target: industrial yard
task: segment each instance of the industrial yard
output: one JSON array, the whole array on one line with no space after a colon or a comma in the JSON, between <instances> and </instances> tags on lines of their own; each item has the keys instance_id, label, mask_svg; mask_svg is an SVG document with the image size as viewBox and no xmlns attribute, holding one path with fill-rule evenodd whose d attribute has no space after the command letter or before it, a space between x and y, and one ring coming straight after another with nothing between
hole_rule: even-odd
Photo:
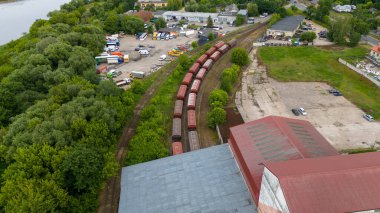
<instances>
[{"instance_id":1,"label":"industrial yard","mask_svg":"<svg viewBox=\"0 0 380 213\"><path fill-rule=\"evenodd\" d=\"M336 149L341 150L360 148L369 148L376 145L376 141L380 140L380 122L369 122L362 117L365 113L356 106L350 102L343 96L334 96L327 91L332 88L325 83L311 82L280 82L267 77L266 67L259 63L256 57L257 53L255 49L250 55L253 62L243 75L242 86L236 97L236 104L245 122L258 119L270 115L276 115L302 119L310 121L321 133ZM307 113L306 117L302 115L296 116L291 112L291 108L303 107Z\"/></svg>"}]
</instances>

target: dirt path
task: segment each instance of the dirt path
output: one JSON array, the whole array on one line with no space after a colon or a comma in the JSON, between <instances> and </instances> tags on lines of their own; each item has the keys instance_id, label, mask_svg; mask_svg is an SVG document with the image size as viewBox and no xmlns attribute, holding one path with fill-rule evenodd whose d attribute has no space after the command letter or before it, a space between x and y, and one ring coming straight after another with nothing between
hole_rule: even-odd
<instances>
[{"instance_id":1,"label":"dirt path","mask_svg":"<svg viewBox=\"0 0 380 213\"><path fill-rule=\"evenodd\" d=\"M219 82L220 76L223 70L228 67L232 66L230 59L231 51L229 51L219 59L208 73L199 91L196 104L198 132L200 144L202 148L213 146L218 143L218 137L216 131L207 127L207 113L209 110L208 97L212 90L219 86ZM236 47L241 47L249 50L252 46L252 42L258 38L264 31L266 24L262 24L245 32L240 34L239 37L236 38L238 43Z\"/></svg>"}]
</instances>

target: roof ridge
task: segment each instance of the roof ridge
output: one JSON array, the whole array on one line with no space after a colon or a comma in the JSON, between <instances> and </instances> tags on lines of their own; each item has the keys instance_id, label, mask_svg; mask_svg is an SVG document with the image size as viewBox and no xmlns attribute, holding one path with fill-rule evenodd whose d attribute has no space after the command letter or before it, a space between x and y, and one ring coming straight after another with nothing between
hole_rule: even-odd
<instances>
[{"instance_id":1,"label":"roof ridge","mask_svg":"<svg viewBox=\"0 0 380 213\"><path fill-rule=\"evenodd\" d=\"M283 121L284 119L284 117L276 116L271 116L271 118L277 126L281 131L282 134L286 136L287 139L292 146L292 147L296 149L298 154L304 159L306 158L299 148L294 144L292 140L296 138L292 129L290 132L291 132L291 135L290 135L283 134L286 132L282 126L277 120L273 118L275 117L279 118L277 119ZM286 119L290 119L294 120L292 118L288 118ZM288 127L287 123L286 126ZM290 137L291 136L291 139Z\"/></svg>"},{"instance_id":2,"label":"roof ridge","mask_svg":"<svg viewBox=\"0 0 380 213\"><path fill-rule=\"evenodd\" d=\"M380 165L376 165L378 166L365 166L354 168L349 168L343 169L341 168L337 170L326 171L312 172L296 174L293 173L285 175L282 175L279 177L275 175L272 171L272 170L265 166L265 168L266 168L272 172L277 178L281 179L280 177L285 177L283 178L290 177L300 176L307 175L311 175L315 176L315 174L332 174L339 173L345 171L363 170L366 170L372 168L379 168L380 170ZM313 159L315 158L307 158L303 159L297 159L300 160L304 160ZM341 156L343 155L339 155L337 156ZM274 163L276 163L275 161Z\"/></svg>"}]
</instances>

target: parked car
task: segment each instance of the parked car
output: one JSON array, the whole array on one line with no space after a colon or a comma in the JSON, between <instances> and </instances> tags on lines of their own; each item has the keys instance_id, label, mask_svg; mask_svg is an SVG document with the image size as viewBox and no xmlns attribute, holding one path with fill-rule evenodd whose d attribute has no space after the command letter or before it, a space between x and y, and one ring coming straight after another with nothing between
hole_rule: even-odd
<instances>
[{"instance_id":1,"label":"parked car","mask_svg":"<svg viewBox=\"0 0 380 213\"><path fill-rule=\"evenodd\" d=\"M372 122L374 120L373 116L369 115L370 114L366 114L362 116L364 117L362 118L364 118L368 121Z\"/></svg>"},{"instance_id":2,"label":"parked car","mask_svg":"<svg viewBox=\"0 0 380 213\"><path fill-rule=\"evenodd\" d=\"M133 81L131 78L125 78L123 79L127 85L131 84Z\"/></svg>"},{"instance_id":3,"label":"parked car","mask_svg":"<svg viewBox=\"0 0 380 213\"><path fill-rule=\"evenodd\" d=\"M338 91L331 93L335 96L342 96L343 94Z\"/></svg>"},{"instance_id":4,"label":"parked car","mask_svg":"<svg viewBox=\"0 0 380 213\"><path fill-rule=\"evenodd\" d=\"M299 110L300 114L305 115L303 116L307 115L307 113L304 108L299 108Z\"/></svg>"},{"instance_id":5,"label":"parked car","mask_svg":"<svg viewBox=\"0 0 380 213\"><path fill-rule=\"evenodd\" d=\"M155 48L155 46L153 45L148 45L148 48Z\"/></svg>"},{"instance_id":6,"label":"parked car","mask_svg":"<svg viewBox=\"0 0 380 213\"><path fill-rule=\"evenodd\" d=\"M148 55L149 53L149 51L144 49L145 50L139 50L139 54L142 55Z\"/></svg>"},{"instance_id":7,"label":"parked car","mask_svg":"<svg viewBox=\"0 0 380 213\"><path fill-rule=\"evenodd\" d=\"M164 61L167 57L167 55L161 55L159 59L159 61Z\"/></svg>"},{"instance_id":8,"label":"parked car","mask_svg":"<svg viewBox=\"0 0 380 213\"><path fill-rule=\"evenodd\" d=\"M298 109L293 108L291 111L292 111L294 115L299 116L300 115L300 111L299 113Z\"/></svg>"}]
</instances>

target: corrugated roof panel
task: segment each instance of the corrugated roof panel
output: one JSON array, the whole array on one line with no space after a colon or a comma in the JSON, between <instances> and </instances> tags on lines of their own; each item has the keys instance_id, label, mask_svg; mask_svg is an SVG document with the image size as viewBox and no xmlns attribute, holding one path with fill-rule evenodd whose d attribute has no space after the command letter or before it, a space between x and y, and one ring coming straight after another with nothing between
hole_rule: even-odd
<instances>
[{"instance_id":1,"label":"corrugated roof panel","mask_svg":"<svg viewBox=\"0 0 380 213\"><path fill-rule=\"evenodd\" d=\"M274 162L322 156L338 155L338 153L316 129L307 121L274 116L271 116L243 124L230 129L231 133L230 144L242 169L245 178L253 197L257 203L260 189L263 170L262 164L266 162Z\"/></svg>"},{"instance_id":2,"label":"corrugated roof panel","mask_svg":"<svg viewBox=\"0 0 380 213\"><path fill-rule=\"evenodd\" d=\"M343 155L307 159L279 162L275 162L265 163L265 166L278 178L289 209L293 213L301 213L305 212L312 213L321 213L352 212L377 209L380 209L380 184L379 180L380 174L380 153L370 153L350 155Z\"/></svg>"}]
</instances>

